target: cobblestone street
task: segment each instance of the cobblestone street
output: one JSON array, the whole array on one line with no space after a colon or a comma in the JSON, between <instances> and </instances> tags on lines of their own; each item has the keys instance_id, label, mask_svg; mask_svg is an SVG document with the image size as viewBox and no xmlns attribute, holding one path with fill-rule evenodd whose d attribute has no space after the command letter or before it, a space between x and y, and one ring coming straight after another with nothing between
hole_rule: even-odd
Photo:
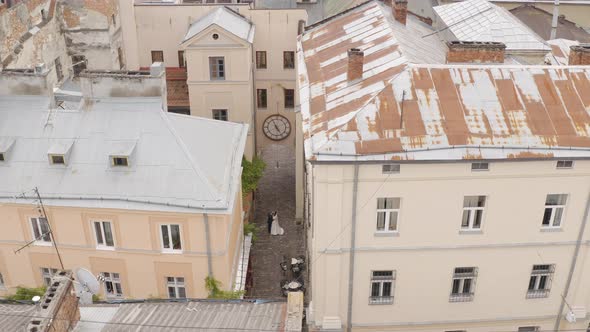
<instances>
[{"instance_id":1,"label":"cobblestone street","mask_svg":"<svg viewBox=\"0 0 590 332\"><path fill-rule=\"evenodd\" d=\"M257 241L252 245L251 257L253 286L247 296L258 298L278 298L282 296L280 286L281 280L292 279L291 271L283 272L279 266L283 259L283 255L288 261L292 257L296 257L300 255L305 255L305 247L304 226L296 224L295 217L295 155L293 147L276 144L266 147L263 151L261 157L267 164L264 176L259 183L256 201L255 223L257 227ZM278 210L279 222L285 231L283 236L271 236L267 229L267 212Z\"/></svg>"}]
</instances>

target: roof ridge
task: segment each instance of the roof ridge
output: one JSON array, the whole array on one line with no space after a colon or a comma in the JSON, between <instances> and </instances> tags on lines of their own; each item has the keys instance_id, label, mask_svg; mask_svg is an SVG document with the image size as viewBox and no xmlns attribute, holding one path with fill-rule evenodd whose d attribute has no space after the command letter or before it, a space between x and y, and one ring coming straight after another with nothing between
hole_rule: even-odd
<instances>
[{"instance_id":1,"label":"roof ridge","mask_svg":"<svg viewBox=\"0 0 590 332\"><path fill-rule=\"evenodd\" d=\"M179 136L177 132L171 123L166 113L162 110L160 111L160 115L169 130L176 140L182 151L187 158L189 162L191 167L195 173L203 182L206 185L208 193L209 193L213 201L219 201L218 192L214 188L209 181L204 175L202 171L192 157L185 144L183 139Z\"/></svg>"}]
</instances>

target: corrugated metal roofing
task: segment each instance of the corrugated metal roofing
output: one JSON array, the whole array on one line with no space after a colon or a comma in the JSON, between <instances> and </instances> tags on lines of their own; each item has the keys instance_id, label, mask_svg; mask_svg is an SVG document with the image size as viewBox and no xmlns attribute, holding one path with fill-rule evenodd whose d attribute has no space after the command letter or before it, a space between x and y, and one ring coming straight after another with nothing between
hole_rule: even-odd
<instances>
[{"instance_id":1,"label":"corrugated metal roofing","mask_svg":"<svg viewBox=\"0 0 590 332\"><path fill-rule=\"evenodd\" d=\"M546 58L547 62L553 65L567 65L569 62L570 47L576 45L580 44L578 41L574 41L565 39L556 39L554 40L549 40L548 43L552 49L552 53L548 54Z\"/></svg>"},{"instance_id":2,"label":"corrugated metal roofing","mask_svg":"<svg viewBox=\"0 0 590 332\"><path fill-rule=\"evenodd\" d=\"M186 331L190 329L201 331L237 330L262 331L279 331L283 329L287 307L286 302L259 303L248 301L202 301L202 302L164 303L147 303L119 304L113 314L113 308L96 305L81 307L81 321L75 331L79 332L96 331L96 329L85 329L89 326L95 328L100 325L96 322L104 322L100 331L105 332L126 332L131 330L144 332L169 331ZM87 322L95 322L92 326Z\"/></svg>"},{"instance_id":3,"label":"corrugated metal roofing","mask_svg":"<svg viewBox=\"0 0 590 332\"><path fill-rule=\"evenodd\" d=\"M21 199L10 198L37 186L48 205L188 212L204 208L213 213L230 213L238 190L242 159L247 133L247 125L206 119L163 112L160 98L114 98L91 101L74 110L50 109L48 97L34 96L17 96L13 97L0 97L0 137L10 137L16 140L5 161L0 163L0 202L29 202ZM66 140L72 142L67 165L51 165L48 161L48 153L54 144ZM110 166L110 155L129 155L129 167Z\"/></svg>"},{"instance_id":4,"label":"corrugated metal roofing","mask_svg":"<svg viewBox=\"0 0 590 332\"><path fill-rule=\"evenodd\" d=\"M370 3L313 29L301 37L298 46L300 99L307 159L324 160L375 160L394 159L407 160L537 158L566 156L579 157L590 157L590 67L561 67L539 66L415 64L408 60L397 38L400 33L387 30L389 20L381 12L389 8L375 3ZM347 59L344 52L351 48L365 49L365 70L362 81L346 82ZM416 44L423 39L416 36Z\"/></svg>"},{"instance_id":5,"label":"corrugated metal roofing","mask_svg":"<svg viewBox=\"0 0 590 332\"><path fill-rule=\"evenodd\" d=\"M240 38L252 44L254 37L254 25L249 20L237 13L224 6L210 12L193 23L191 24L183 41L183 43L206 29L212 25L216 25L222 28Z\"/></svg>"},{"instance_id":6,"label":"corrugated metal roofing","mask_svg":"<svg viewBox=\"0 0 590 332\"><path fill-rule=\"evenodd\" d=\"M501 42L505 44L507 51L549 51L550 49L545 43L543 39L536 34L505 9L490 3L484 0L470 0L456 3L434 7L435 12L458 40L463 41L486 41Z\"/></svg>"}]
</instances>

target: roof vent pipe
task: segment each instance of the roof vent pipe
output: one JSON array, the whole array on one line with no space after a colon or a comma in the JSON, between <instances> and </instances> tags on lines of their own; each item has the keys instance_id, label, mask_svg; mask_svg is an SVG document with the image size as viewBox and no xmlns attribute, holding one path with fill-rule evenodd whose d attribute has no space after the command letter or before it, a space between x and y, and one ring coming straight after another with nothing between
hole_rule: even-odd
<instances>
[{"instance_id":1,"label":"roof vent pipe","mask_svg":"<svg viewBox=\"0 0 590 332\"><path fill-rule=\"evenodd\" d=\"M552 26L550 35L550 39L552 40L556 38L557 29L559 14L559 0L554 0L553 12L552 21Z\"/></svg>"},{"instance_id":2,"label":"roof vent pipe","mask_svg":"<svg viewBox=\"0 0 590 332\"><path fill-rule=\"evenodd\" d=\"M392 7L393 13L393 15L396 21L400 22L401 24L406 25L407 15L407 7L408 3L407 0L395 0L395 1Z\"/></svg>"},{"instance_id":3,"label":"roof vent pipe","mask_svg":"<svg viewBox=\"0 0 590 332\"><path fill-rule=\"evenodd\" d=\"M357 80L362 78L363 73L364 61L364 52L357 48L353 48L348 51L348 64L347 79L349 82Z\"/></svg>"}]
</instances>

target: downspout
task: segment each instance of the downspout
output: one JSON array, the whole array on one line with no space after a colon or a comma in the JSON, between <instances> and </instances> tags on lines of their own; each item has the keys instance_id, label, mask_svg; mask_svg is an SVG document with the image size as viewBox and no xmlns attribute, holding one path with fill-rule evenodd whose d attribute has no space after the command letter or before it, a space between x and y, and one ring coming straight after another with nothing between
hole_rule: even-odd
<instances>
[{"instance_id":1,"label":"downspout","mask_svg":"<svg viewBox=\"0 0 590 332\"><path fill-rule=\"evenodd\" d=\"M582 222L580 228L574 252L570 266L568 277L566 283L565 288L562 295L562 299L557 316L554 328L554 331L558 332L562 317L564 308L567 303L566 300L568 295L576 265L578 258L579 253L582 243L583 237L587 222L590 209L590 191L588 195L584 214Z\"/></svg>"},{"instance_id":2,"label":"downspout","mask_svg":"<svg viewBox=\"0 0 590 332\"><path fill-rule=\"evenodd\" d=\"M352 317L353 297L354 275L355 254L356 230L357 199L358 183L359 164L355 162L354 166L353 189L352 198L352 202L351 235L349 265L348 292L347 324L347 331L350 332L352 331Z\"/></svg>"},{"instance_id":3,"label":"downspout","mask_svg":"<svg viewBox=\"0 0 590 332\"><path fill-rule=\"evenodd\" d=\"M213 278L212 256L211 249L210 233L209 222L208 213L203 214L204 218L204 222L206 239L207 260L208 266L208 277Z\"/></svg>"},{"instance_id":4,"label":"downspout","mask_svg":"<svg viewBox=\"0 0 590 332\"><path fill-rule=\"evenodd\" d=\"M252 44L251 51L251 72L253 85L252 88L252 93L253 97L252 102L253 115L252 122L253 126L252 130L253 136L253 147L254 149L253 158L258 155L257 148L257 94L256 90L255 67L256 67L255 60L255 52Z\"/></svg>"}]
</instances>

